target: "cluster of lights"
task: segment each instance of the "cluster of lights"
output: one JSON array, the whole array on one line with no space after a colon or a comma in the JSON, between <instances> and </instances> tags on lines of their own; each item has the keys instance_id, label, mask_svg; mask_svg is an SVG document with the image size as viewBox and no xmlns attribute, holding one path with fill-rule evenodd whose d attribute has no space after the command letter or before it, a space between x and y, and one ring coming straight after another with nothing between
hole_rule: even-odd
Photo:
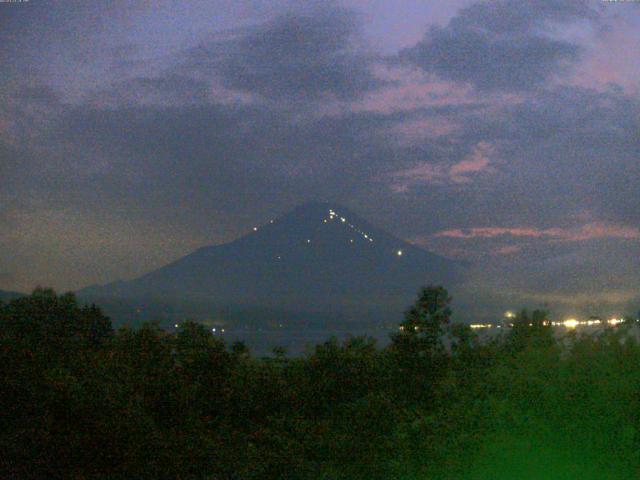
<instances>
[{"instance_id":1,"label":"cluster of lights","mask_svg":"<svg viewBox=\"0 0 640 480\"><path fill-rule=\"evenodd\" d=\"M545 326L564 327L570 329L587 326L596 326L606 324L614 326L624 323L624 318L612 318L608 320L591 319L582 321L574 318L569 318L562 321L555 321L551 322L547 321L543 321L541 325ZM476 329L481 329L502 328L502 325L498 324L498 325L490 323L484 323L480 324L471 324L469 328ZM511 311L504 315L508 318L514 318L515 316ZM510 323L504 326L514 327L514 323ZM529 323L528 326L533 326L533 323Z\"/></svg>"},{"instance_id":2,"label":"cluster of lights","mask_svg":"<svg viewBox=\"0 0 640 480\"><path fill-rule=\"evenodd\" d=\"M257 232L259 228L258 226L255 226L252 228L254 232ZM268 223L273 224L274 222L274 220L272 219L268 221L270 222Z\"/></svg>"},{"instance_id":3,"label":"cluster of lights","mask_svg":"<svg viewBox=\"0 0 640 480\"><path fill-rule=\"evenodd\" d=\"M401 325L400 327L399 325L399 329L400 331L404 331L406 330L405 326ZM418 326L414 326L413 329L415 331L419 331L419 327ZM410 327L409 330L411 330Z\"/></svg>"},{"instance_id":4,"label":"cluster of lights","mask_svg":"<svg viewBox=\"0 0 640 480\"><path fill-rule=\"evenodd\" d=\"M611 325L618 325L624 322L624 319L620 318L612 318L605 321L598 319L591 319L582 321L575 318L569 318L562 321L552 322L544 321L542 325L549 326L547 325L570 328L575 328L579 326L593 326L600 325L605 323ZM514 319L517 315L512 311L507 311L504 316L508 319ZM534 326L531 322L528 326ZM513 323L508 324L512 327Z\"/></svg>"},{"instance_id":5,"label":"cluster of lights","mask_svg":"<svg viewBox=\"0 0 640 480\"><path fill-rule=\"evenodd\" d=\"M346 218L337 214L333 209L329 209L329 219L324 219L322 223L328 223L328 220L332 220L339 219L339 221L346 224L350 229L354 231L360 235L366 240L370 242L374 241L372 237L367 233L361 230L354 225L348 222Z\"/></svg>"},{"instance_id":6,"label":"cluster of lights","mask_svg":"<svg viewBox=\"0 0 640 480\"><path fill-rule=\"evenodd\" d=\"M343 223L356 233L362 236L364 240L371 242L375 241L369 234L361 230L357 227L349 222L345 217L341 216L333 209L329 209L329 219L323 219L323 223L327 223L331 220L332 221L338 219L342 223ZM403 250L399 249L394 252L398 256L403 256ZM254 225L253 229L254 233L258 231L258 227ZM311 243L311 239L306 239L306 243L309 244ZM354 239L350 239L349 242L354 243ZM282 256L277 256L277 259L280 260ZM274 223L274 220L270 220L269 223Z\"/></svg>"},{"instance_id":7,"label":"cluster of lights","mask_svg":"<svg viewBox=\"0 0 640 480\"><path fill-rule=\"evenodd\" d=\"M361 230L357 227L349 222L345 217L341 216L333 209L329 209L329 219L323 219L323 223L328 223L328 221L338 220L363 237L363 239L373 243L374 240L369 234ZM398 256L402 256L403 252L400 248L394 253ZM350 243L354 243L354 239L349 239Z\"/></svg>"},{"instance_id":8,"label":"cluster of lights","mask_svg":"<svg viewBox=\"0 0 640 480\"><path fill-rule=\"evenodd\" d=\"M582 322L577 320L574 318L570 318L560 322L552 322L552 326L563 326L571 329L575 328L579 326L593 325L600 324L600 320L586 321Z\"/></svg>"},{"instance_id":9,"label":"cluster of lights","mask_svg":"<svg viewBox=\"0 0 640 480\"><path fill-rule=\"evenodd\" d=\"M575 328L579 326L592 326L604 324L615 326L623 323L625 319L619 318L612 318L608 320L601 320L597 319L582 321L576 320L575 318L571 318L560 322L552 322L552 326L563 326L567 328Z\"/></svg>"},{"instance_id":10,"label":"cluster of lights","mask_svg":"<svg viewBox=\"0 0 640 480\"><path fill-rule=\"evenodd\" d=\"M217 328L215 327L214 326L211 330L214 335L217 331ZM174 326L176 329L181 327L179 323L175 323ZM225 333L225 329L223 328L221 328L219 332L220 333L222 334Z\"/></svg>"}]
</instances>

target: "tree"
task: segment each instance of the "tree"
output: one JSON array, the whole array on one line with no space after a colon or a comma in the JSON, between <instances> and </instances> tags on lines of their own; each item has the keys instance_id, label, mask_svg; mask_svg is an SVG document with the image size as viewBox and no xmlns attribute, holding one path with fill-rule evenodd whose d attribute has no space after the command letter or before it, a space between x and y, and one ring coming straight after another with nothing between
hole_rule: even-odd
<instances>
[{"instance_id":1,"label":"tree","mask_svg":"<svg viewBox=\"0 0 640 480\"><path fill-rule=\"evenodd\" d=\"M21 344L23 349L39 353L44 361L48 364L59 361L67 361L73 356L81 352L102 345L114 335L110 319L103 314L96 305L80 307L74 294L68 293L58 296L54 290L38 288L33 291L32 295L15 299L3 308L5 320L0 327L3 335Z\"/></svg>"},{"instance_id":2,"label":"tree","mask_svg":"<svg viewBox=\"0 0 640 480\"><path fill-rule=\"evenodd\" d=\"M402 392L401 396L407 399L426 399L431 397L434 391L433 387L444 374L448 363L448 359L442 340L445 325L449 323L451 315L450 303L451 299L446 289L441 286L430 286L422 288L415 303L405 313L405 319L400 325L400 332L392 336L391 352L394 357L398 370L397 389Z\"/></svg>"},{"instance_id":3,"label":"tree","mask_svg":"<svg viewBox=\"0 0 640 480\"><path fill-rule=\"evenodd\" d=\"M237 340L232 343L231 348L232 354L237 357L247 357L249 354L249 349L246 345L244 341L238 340Z\"/></svg>"},{"instance_id":4,"label":"tree","mask_svg":"<svg viewBox=\"0 0 640 480\"><path fill-rule=\"evenodd\" d=\"M555 341L551 324L548 318L548 312L540 309L534 310L530 316L527 310L524 309L519 312L514 320L513 325L508 340L508 346L514 351L519 351L530 346L535 347L549 347L555 344Z\"/></svg>"},{"instance_id":5,"label":"tree","mask_svg":"<svg viewBox=\"0 0 640 480\"><path fill-rule=\"evenodd\" d=\"M282 346L275 346L272 350L273 355L277 360L281 361L285 360L287 352L287 351L286 347Z\"/></svg>"},{"instance_id":6,"label":"tree","mask_svg":"<svg viewBox=\"0 0 640 480\"><path fill-rule=\"evenodd\" d=\"M226 346L223 340L214 336L209 330L202 325L191 321L182 322L180 330L173 339L173 353L180 381L189 387L185 389L182 401L186 402L185 406L210 419L214 419L220 415L223 403L223 392L232 364L232 355L226 350Z\"/></svg>"},{"instance_id":7,"label":"tree","mask_svg":"<svg viewBox=\"0 0 640 480\"><path fill-rule=\"evenodd\" d=\"M430 286L422 288L415 303L405 313L405 319L400 325L400 332L392 337L395 347L402 349L409 348L415 354L419 356L430 356L443 351L442 337L444 332L444 326L449 323L452 312L450 308L451 298L445 288L441 286Z\"/></svg>"},{"instance_id":8,"label":"tree","mask_svg":"<svg viewBox=\"0 0 640 480\"><path fill-rule=\"evenodd\" d=\"M70 293L58 296L53 290L38 288L29 296L18 298L1 307L0 320L0 409L3 413L0 423L0 449L11 462L0 462L0 478L39 478L69 476L94 468L100 462L96 459L106 450L109 438L107 432L117 431L113 421L117 416L110 413L115 409L111 399L115 389L109 387L103 368L108 362L108 352L113 332L109 319L96 306L79 306L75 296Z\"/></svg>"}]
</instances>

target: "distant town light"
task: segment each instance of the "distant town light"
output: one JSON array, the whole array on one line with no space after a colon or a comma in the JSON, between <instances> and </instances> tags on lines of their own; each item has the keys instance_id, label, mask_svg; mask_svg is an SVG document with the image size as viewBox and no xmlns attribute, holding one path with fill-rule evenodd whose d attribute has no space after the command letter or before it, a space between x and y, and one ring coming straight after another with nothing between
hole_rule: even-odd
<instances>
[{"instance_id":1,"label":"distant town light","mask_svg":"<svg viewBox=\"0 0 640 480\"><path fill-rule=\"evenodd\" d=\"M402 250L398 250L397 253L398 256L402 256L403 255L403 251Z\"/></svg>"},{"instance_id":2,"label":"distant town light","mask_svg":"<svg viewBox=\"0 0 640 480\"><path fill-rule=\"evenodd\" d=\"M516 314L512 311L509 311L505 312L505 317L511 319L511 318L515 318Z\"/></svg>"},{"instance_id":3,"label":"distant town light","mask_svg":"<svg viewBox=\"0 0 640 480\"><path fill-rule=\"evenodd\" d=\"M253 227L253 231L257 231L259 229L257 227Z\"/></svg>"},{"instance_id":4,"label":"distant town light","mask_svg":"<svg viewBox=\"0 0 640 480\"><path fill-rule=\"evenodd\" d=\"M563 323L565 327L570 328L574 328L578 326L579 324L579 323L575 318L572 318L565 320Z\"/></svg>"},{"instance_id":5,"label":"distant town light","mask_svg":"<svg viewBox=\"0 0 640 480\"><path fill-rule=\"evenodd\" d=\"M175 328L179 328L179 324L176 323L174 326Z\"/></svg>"}]
</instances>

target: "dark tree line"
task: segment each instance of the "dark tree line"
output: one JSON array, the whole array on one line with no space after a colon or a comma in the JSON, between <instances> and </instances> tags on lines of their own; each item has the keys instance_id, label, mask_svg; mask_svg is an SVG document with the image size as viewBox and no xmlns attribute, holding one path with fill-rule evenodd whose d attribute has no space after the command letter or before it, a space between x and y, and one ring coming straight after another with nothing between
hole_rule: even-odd
<instances>
[{"instance_id":1,"label":"dark tree line","mask_svg":"<svg viewBox=\"0 0 640 480\"><path fill-rule=\"evenodd\" d=\"M176 334L169 334L154 324L116 330L97 306L80 306L73 295L38 289L31 295L0 305L0 478L197 479L390 479L638 478L640 463L640 347L619 328L607 329L595 336L555 338L544 311L521 312L508 333L483 342L466 325L450 325L451 299L443 287L428 287L420 292L387 348L378 348L372 339L359 337L340 342L332 338L302 358L287 358L282 350L267 358L253 358L243 344L228 345L197 323L184 322Z\"/></svg>"}]
</instances>

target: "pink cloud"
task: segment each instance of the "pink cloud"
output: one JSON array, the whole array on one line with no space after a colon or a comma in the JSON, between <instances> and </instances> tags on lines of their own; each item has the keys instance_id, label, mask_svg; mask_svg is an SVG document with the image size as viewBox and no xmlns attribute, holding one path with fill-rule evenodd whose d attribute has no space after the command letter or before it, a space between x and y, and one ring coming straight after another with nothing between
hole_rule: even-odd
<instances>
[{"instance_id":1,"label":"pink cloud","mask_svg":"<svg viewBox=\"0 0 640 480\"><path fill-rule=\"evenodd\" d=\"M434 118L426 118L414 120L410 120L399 124L392 129L392 133L396 134L399 138L401 144L412 144L427 138L436 138L454 133L458 130L458 126L452 119L445 117L438 117Z\"/></svg>"},{"instance_id":2,"label":"pink cloud","mask_svg":"<svg viewBox=\"0 0 640 480\"><path fill-rule=\"evenodd\" d=\"M559 228L540 229L529 227L517 227L513 228L497 227L486 227L466 229L455 229L438 232L433 236L460 239L493 238L504 236L527 238L544 238L554 241L583 241L604 238L614 238L630 240L640 240L640 228L609 224L601 222L593 222L577 228L571 228L567 229Z\"/></svg>"},{"instance_id":3,"label":"pink cloud","mask_svg":"<svg viewBox=\"0 0 640 480\"><path fill-rule=\"evenodd\" d=\"M595 238L615 238L631 240L640 239L640 229L628 226L607 224L600 222L593 222L585 225L571 235L567 235L565 239L567 240L574 241L587 240Z\"/></svg>"},{"instance_id":4,"label":"pink cloud","mask_svg":"<svg viewBox=\"0 0 640 480\"><path fill-rule=\"evenodd\" d=\"M410 168L391 173L388 177L392 179L391 189L397 193L406 193L413 185L454 183L455 184L468 183L472 181L472 176L482 173L489 173L493 172L491 157L495 155L495 150L492 145L487 142L479 142L474 148L472 152L461 160L451 165L436 164L429 162L425 162Z\"/></svg>"},{"instance_id":5,"label":"pink cloud","mask_svg":"<svg viewBox=\"0 0 640 480\"><path fill-rule=\"evenodd\" d=\"M481 102L489 115L492 111L523 102L525 98L522 94L508 93L495 94L489 97L485 94L479 95L471 86L460 83L438 79L435 75L426 74L418 69L409 67L391 67L379 64L372 71L379 79L389 81L392 85L370 92L361 99L344 105L347 110L355 112L372 112L384 114L412 111L424 108L457 106L461 107L468 106L478 107Z\"/></svg>"},{"instance_id":6,"label":"pink cloud","mask_svg":"<svg viewBox=\"0 0 640 480\"><path fill-rule=\"evenodd\" d=\"M609 29L600 29L591 42L589 52L582 64L577 67L575 73L569 83L584 87L602 89L606 88L607 84L612 83L623 86L630 93L638 93L640 89L640 65L636 62L629 61L629 52L640 50L640 33L638 29L639 23L633 16L613 15L606 20L611 24ZM614 5L607 5L612 10L618 7Z\"/></svg>"},{"instance_id":7,"label":"pink cloud","mask_svg":"<svg viewBox=\"0 0 640 480\"><path fill-rule=\"evenodd\" d=\"M514 228L492 227L480 227L482 228L460 229L455 229L438 232L433 236L440 237L445 237L459 239L488 238L493 238L506 235L518 237L540 237L545 236L544 231L531 228Z\"/></svg>"},{"instance_id":8,"label":"pink cloud","mask_svg":"<svg viewBox=\"0 0 640 480\"><path fill-rule=\"evenodd\" d=\"M471 181L468 177L469 175L487 171L489 171L491 162L489 157L495 155L495 150L492 145L486 142L479 142L474 148L473 152L461 161L451 166L449 170L449 176L452 181L458 183L465 183Z\"/></svg>"},{"instance_id":9,"label":"pink cloud","mask_svg":"<svg viewBox=\"0 0 640 480\"><path fill-rule=\"evenodd\" d=\"M398 83L392 86L369 93L363 99L349 105L352 111L364 111L388 114L397 112L414 110L420 108L440 106L463 105L477 102L470 87L434 79L415 69L398 68L379 67L373 70L379 78Z\"/></svg>"},{"instance_id":10,"label":"pink cloud","mask_svg":"<svg viewBox=\"0 0 640 480\"><path fill-rule=\"evenodd\" d=\"M496 254L503 255L508 255L513 254L519 252L522 248L522 246L516 245L510 245L499 248L495 252Z\"/></svg>"},{"instance_id":11,"label":"pink cloud","mask_svg":"<svg viewBox=\"0 0 640 480\"><path fill-rule=\"evenodd\" d=\"M442 166L427 162L426 162L414 167L392 173L392 178L405 179L421 183L426 183L439 180L445 175L446 169Z\"/></svg>"}]
</instances>

